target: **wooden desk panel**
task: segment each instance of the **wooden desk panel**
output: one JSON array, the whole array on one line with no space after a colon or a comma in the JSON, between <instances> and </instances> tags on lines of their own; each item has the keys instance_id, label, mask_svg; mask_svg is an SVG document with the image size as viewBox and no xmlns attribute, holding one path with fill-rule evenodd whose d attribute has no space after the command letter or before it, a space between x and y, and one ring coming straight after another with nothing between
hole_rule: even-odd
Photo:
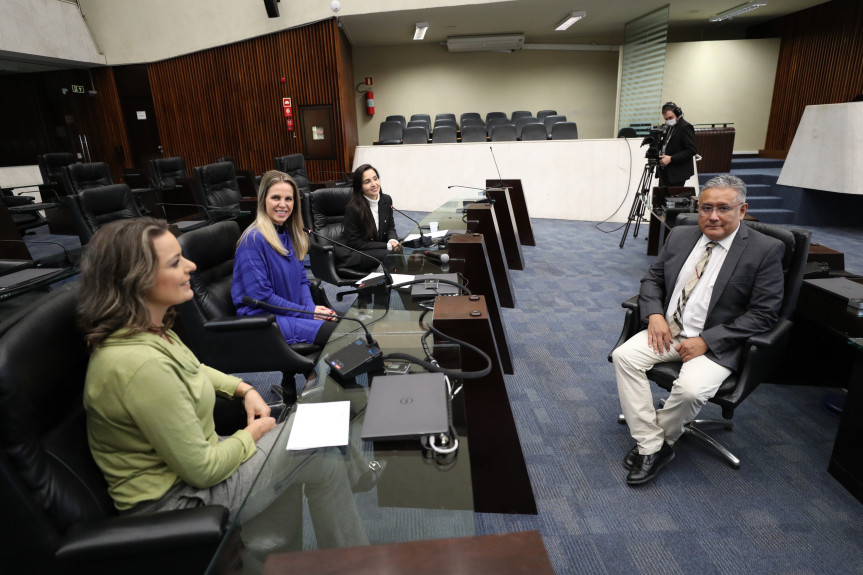
<instances>
[{"instance_id":1,"label":"wooden desk panel","mask_svg":"<svg viewBox=\"0 0 863 575\"><path fill-rule=\"evenodd\" d=\"M474 575L482 573L501 575L527 574L532 575L555 575L538 530L493 535L387 544L371 546L277 554L268 556L263 571L263 575L336 575L340 574L361 575L399 574L406 573L413 575Z\"/></svg>"},{"instance_id":2,"label":"wooden desk panel","mask_svg":"<svg viewBox=\"0 0 863 575\"><path fill-rule=\"evenodd\" d=\"M507 265L499 228L493 207L489 204L470 204L466 206L467 216L467 230L473 233L479 233L483 235L488 256L498 293L500 306L510 308L515 308L515 299Z\"/></svg>"},{"instance_id":3,"label":"wooden desk panel","mask_svg":"<svg viewBox=\"0 0 863 575\"><path fill-rule=\"evenodd\" d=\"M518 229L513 210L509 190L505 188L489 188L485 193L494 201L493 206L501 235L501 239L509 269L524 270L524 261Z\"/></svg>"},{"instance_id":4,"label":"wooden desk panel","mask_svg":"<svg viewBox=\"0 0 863 575\"><path fill-rule=\"evenodd\" d=\"M506 179L490 180L486 179L486 188L497 187L504 188L509 190L510 200L517 227L521 245L535 246L536 244L522 183L520 179Z\"/></svg>"}]
</instances>

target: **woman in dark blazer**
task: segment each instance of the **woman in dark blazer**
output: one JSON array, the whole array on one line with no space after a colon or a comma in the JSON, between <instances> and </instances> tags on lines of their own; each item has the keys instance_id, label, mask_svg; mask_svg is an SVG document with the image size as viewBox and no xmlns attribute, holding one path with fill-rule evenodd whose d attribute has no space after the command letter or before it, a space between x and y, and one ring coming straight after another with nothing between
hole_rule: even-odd
<instances>
[{"instance_id":1,"label":"woman in dark blazer","mask_svg":"<svg viewBox=\"0 0 863 575\"><path fill-rule=\"evenodd\" d=\"M341 238L342 243L382 261L389 252L401 252L401 245L398 241L393 217L392 198L388 195L382 193L379 175L376 169L365 163L356 169L353 179L353 194L346 208L344 218L344 227ZM342 249L337 251L343 266L359 270L372 270L378 266L377 262L360 254Z\"/></svg>"}]
</instances>

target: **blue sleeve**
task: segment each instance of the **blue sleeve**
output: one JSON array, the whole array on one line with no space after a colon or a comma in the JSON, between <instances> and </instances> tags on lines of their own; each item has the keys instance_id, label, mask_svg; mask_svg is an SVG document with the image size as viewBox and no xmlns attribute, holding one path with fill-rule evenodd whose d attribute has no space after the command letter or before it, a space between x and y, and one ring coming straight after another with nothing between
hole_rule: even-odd
<instances>
[{"instance_id":1,"label":"blue sleeve","mask_svg":"<svg viewBox=\"0 0 863 575\"><path fill-rule=\"evenodd\" d=\"M242 297L247 296L276 306L313 311L315 307L310 294L309 281L305 276L304 269L297 286L290 286L288 280L296 275L296 271L287 267L298 263L301 268L301 262L289 261L282 257L258 234L253 232L245 236L241 241L235 256L231 293L238 315L255 315L263 313L308 318L313 317L308 314L275 310L265 310L249 307L242 303ZM290 293L297 301L292 301Z\"/></svg>"}]
</instances>

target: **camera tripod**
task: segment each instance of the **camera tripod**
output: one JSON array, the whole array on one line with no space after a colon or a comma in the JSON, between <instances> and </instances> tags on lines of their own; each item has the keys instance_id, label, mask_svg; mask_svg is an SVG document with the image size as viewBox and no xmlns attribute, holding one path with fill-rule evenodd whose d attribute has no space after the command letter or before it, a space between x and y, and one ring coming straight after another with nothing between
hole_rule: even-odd
<instances>
[{"instance_id":1,"label":"camera tripod","mask_svg":"<svg viewBox=\"0 0 863 575\"><path fill-rule=\"evenodd\" d=\"M638 189L634 198L619 246L623 248L631 223L635 223L633 234L634 239L638 237L640 225L647 209L647 199L650 191L650 187L659 159L649 158L642 174Z\"/></svg>"}]
</instances>

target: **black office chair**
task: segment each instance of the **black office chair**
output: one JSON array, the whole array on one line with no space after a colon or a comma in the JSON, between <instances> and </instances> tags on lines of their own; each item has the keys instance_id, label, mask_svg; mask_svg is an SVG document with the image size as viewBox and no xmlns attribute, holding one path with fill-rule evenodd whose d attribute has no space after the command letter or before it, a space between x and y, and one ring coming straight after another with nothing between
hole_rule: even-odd
<instances>
[{"instance_id":1,"label":"black office chair","mask_svg":"<svg viewBox=\"0 0 863 575\"><path fill-rule=\"evenodd\" d=\"M309 343L287 344L272 314L238 317L231 296L234 259L240 232L237 222L224 221L181 235L178 239L184 256L196 264L196 269L191 275L191 286L194 293L193 299L177 306L187 344L201 362L225 372L234 373L274 371L283 373L282 385L285 401L290 404L296 400L295 374L308 374L313 368L321 347ZM316 281L311 292L317 304L329 306Z\"/></svg>"},{"instance_id":2,"label":"black office chair","mask_svg":"<svg viewBox=\"0 0 863 575\"><path fill-rule=\"evenodd\" d=\"M543 141L547 140L547 134L545 126L539 122L535 122L531 123L523 124L521 131L521 141Z\"/></svg>"},{"instance_id":3,"label":"black office chair","mask_svg":"<svg viewBox=\"0 0 863 575\"><path fill-rule=\"evenodd\" d=\"M341 241L345 209L352 194L352 188L326 188L314 191L310 194L309 201L313 230L316 234L311 236L309 257L312 273L316 278L333 285L341 287L353 285L357 280L367 276L367 272L344 267L338 264L334 245L325 239Z\"/></svg>"},{"instance_id":4,"label":"black office chair","mask_svg":"<svg viewBox=\"0 0 863 575\"><path fill-rule=\"evenodd\" d=\"M211 222L205 206L196 204L197 200L189 180L185 162L181 156L149 160L150 180L156 193L157 204L162 210L162 216L181 233L204 227Z\"/></svg>"},{"instance_id":5,"label":"black office chair","mask_svg":"<svg viewBox=\"0 0 863 575\"><path fill-rule=\"evenodd\" d=\"M568 121L565 115L549 115L542 120L545 126L546 130L547 138L550 139L552 138L552 129L555 124Z\"/></svg>"},{"instance_id":6,"label":"black office chair","mask_svg":"<svg viewBox=\"0 0 863 575\"><path fill-rule=\"evenodd\" d=\"M0 331L0 487L4 496L3 518L0 522L0 562L4 573L134 573L149 574L167 570L179 573L203 573L226 531L228 512L222 505L151 514L118 516L107 491L107 483L90 454L82 399L89 352L76 326L77 284L64 286L3 322ZM49 350L47 356L36 350Z\"/></svg>"},{"instance_id":7,"label":"black office chair","mask_svg":"<svg viewBox=\"0 0 863 575\"><path fill-rule=\"evenodd\" d=\"M310 191L310 182L308 174L306 170L304 156L299 153L276 157L274 164L276 170L286 173L292 177L301 193Z\"/></svg>"},{"instance_id":8,"label":"black office chair","mask_svg":"<svg viewBox=\"0 0 863 575\"><path fill-rule=\"evenodd\" d=\"M37 161L43 181L43 186L39 187L42 194L43 201L54 201L61 195L65 194L64 180L65 178L65 172L64 168L69 165L76 163L77 159L74 153L45 153L37 156ZM43 187L51 191L51 197L47 199Z\"/></svg>"},{"instance_id":9,"label":"black office chair","mask_svg":"<svg viewBox=\"0 0 863 575\"><path fill-rule=\"evenodd\" d=\"M94 162L90 163L77 163L68 165L64 167L64 186L68 195L75 195L86 189L111 185L114 183L108 165L103 162Z\"/></svg>"},{"instance_id":10,"label":"black office chair","mask_svg":"<svg viewBox=\"0 0 863 575\"><path fill-rule=\"evenodd\" d=\"M454 126L440 125L435 127L435 129L432 135L432 143L457 143L457 138L456 129Z\"/></svg>"},{"instance_id":11,"label":"black office chair","mask_svg":"<svg viewBox=\"0 0 863 575\"><path fill-rule=\"evenodd\" d=\"M61 199L63 204L69 211L76 223L79 238L82 245L87 244L97 230L109 222L120 219L129 219L141 217L141 213L129 186L124 183L86 189L74 196L66 196Z\"/></svg>"},{"instance_id":12,"label":"black office chair","mask_svg":"<svg viewBox=\"0 0 863 575\"><path fill-rule=\"evenodd\" d=\"M429 136L427 127L420 125L410 126L405 129L403 136L403 143L407 145L410 144L424 144L428 143Z\"/></svg>"},{"instance_id":13,"label":"black office chair","mask_svg":"<svg viewBox=\"0 0 863 575\"><path fill-rule=\"evenodd\" d=\"M635 129L631 127L623 127L618 131L617 138L634 138L638 136Z\"/></svg>"},{"instance_id":14,"label":"black office chair","mask_svg":"<svg viewBox=\"0 0 863 575\"><path fill-rule=\"evenodd\" d=\"M234 164L228 161L195 167L193 171L195 184L194 189L197 203L206 207L207 214L211 222L237 218L240 214L240 202L242 198Z\"/></svg>"},{"instance_id":15,"label":"black office chair","mask_svg":"<svg viewBox=\"0 0 863 575\"><path fill-rule=\"evenodd\" d=\"M556 123L552 126L551 139L554 140L559 140L578 139L578 132L576 122L560 122Z\"/></svg>"},{"instance_id":16,"label":"black office chair","mask_svg":"<svg viewBox=\"0 0 863 575\"><path fill-rule=\"evenodd\" d=\"M783 355L789 339L792 325L791 318L796 306L808 254L811 232L744 220L743 225L780 240L785 246L785 253L782 260L784 279L784 297L780 311L778 323L766 333L750 337L744 345L745 355L741 370L732 374L724 381L715 395L708 401L721 407L723 420L696 419L685 426L685 434L691 435L712 447L735 469L740 468L740 460L702 429L706 426L719 425L730 431L735 410L761 382L768 378L779 363L788 360ZM621 304L626 309L623 329L614 350L646 326L640 321L639 298L635 296ZM648 378L662 388L670 391L679 374L681 362L659 363L647 373ZM697 222L697 214L687 214L683 217L678 217L677 225L690 225ZM626 423L621 414L618 422Z\"/></svg>"},{"instance_id":17,"label":"black office chair","mask_svg":"<svg viewBox=\"0 0 863 575\"><path fill-rule=\"evenodd\" d=\"M543 122L546 117L554 115L558 115L556 110L541 110L537 113L537 117L541 123L542 122Z\"/></svg>"},{"instance_id":18,"label":"black office chair","mask_svg":"<svg viewBox=\"0 0 863 575\"><path fill-rule=\"evenodd\" d=\"M486 128L481 125L467 125L462 128L462 133L461 142L487 142L487 137Z\"/></svg>"},{"instance_id":19,"label":"black office chair","mask_svg":"<svg viewBox=\"0 0 863 575\"><path fill-rule=\"evenodd\" d=\"M400 122L387 120L389 121L382 122L379 128L379 136L378 140L380 144L388 145L397 144L401 144L404 130L404 126Z\"/></svg>"},{"instance_id":20,"label":"black office chair","mask_svg":"<svg viewBox=\"0 0 863 575\"><path fill-rule=\"evenodd\" d=\"M508 141L517 141L517 131L515 125L508 123L502 123L492 125L491 137L491 141L495 142Z\"/></svg>"}]
</instances>

